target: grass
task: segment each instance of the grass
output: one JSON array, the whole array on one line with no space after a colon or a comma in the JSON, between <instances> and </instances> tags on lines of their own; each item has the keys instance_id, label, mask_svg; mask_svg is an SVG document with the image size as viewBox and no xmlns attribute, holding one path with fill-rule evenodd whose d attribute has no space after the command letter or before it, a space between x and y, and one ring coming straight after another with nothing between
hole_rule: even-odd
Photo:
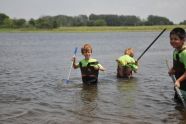
<instances>
[{"instance_id":1,"label":"grass","mask_svg":"<svg viewBox=\"0 0 186 124\"><path fill-rule=\"evenodd\" d=\"M176 27L181 27L185 29L186 29L186 25L163 25L159 26L104 26L90 27L86 26L76 27L62 27L55 29L44 29L28 28L12 29L5 29L7 28L0 29L0 32L125 32L142 31L159 31L164 29L165 28L170 31L171 30Z\"/></svg>"}]
</instances>

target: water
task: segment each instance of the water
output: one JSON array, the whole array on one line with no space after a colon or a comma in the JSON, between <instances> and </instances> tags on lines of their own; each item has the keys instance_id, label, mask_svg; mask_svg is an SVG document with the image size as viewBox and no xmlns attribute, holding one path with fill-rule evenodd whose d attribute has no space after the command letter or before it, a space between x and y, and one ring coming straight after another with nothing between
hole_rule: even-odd
<instances>
[{"instance_id":1,"label":"water","mask_svg":"<svg viewBox=\"0 0 186 124\"><path fill-rule=\"evenodd\" d=\"M141 54L160 32L118 32L116 33L0 33L0 123L3 124L74 124L85 124L89 123L94 124L124 124L128 123L132 124L147 123L151 124L172 123L182 123L186 122L185 118L186 114L173 100L174 91L171 79L168 75L165 61L167 58L171 64L173 48L169 45L168 32L165 32L156 42L144 55L140 60L138 73L134 74L134 78L130 80L122 80L116 78L116 64L115 60L121 55L126 47L131 47L135 49L135 58L139 57ZM81 45L88 42L92 44L93 48L93 56L106 68L106 72L100 72L99 78L99 82L97 86L84 86L81 81L80 74L80 70L72 70L70 77L70 82L64 85L63 80L67 78L70 69L74 48L79 47L77 58L79 60L83 58L80 52Z\"/></svg>"}]
</instances>

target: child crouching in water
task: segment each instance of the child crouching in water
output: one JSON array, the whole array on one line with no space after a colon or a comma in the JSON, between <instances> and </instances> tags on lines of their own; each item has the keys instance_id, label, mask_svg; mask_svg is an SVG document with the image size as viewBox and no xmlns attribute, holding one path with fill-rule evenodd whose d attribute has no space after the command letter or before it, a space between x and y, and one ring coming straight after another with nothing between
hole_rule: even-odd
<instances>
[{"instance_id":1,"label":"child crouching in water","mask_svg":"<svg viewBox=\"0 0 186 124\"><path fill-rule=\"evenodd\" d=\"M81 60L77 65L76 63L76 59L74 56L73 61L73 65L74 69L80 68L81 72L82 79L83 83L90 84L96 84L98 82L98 78L99 70L102 71L104 71L105 70L101 64L99 64L97 60L92 58L91 59L92 51L92 46L89 44L83 44L85 45L81 48L81 52L82 54L85 58Z\"/></svg>"},{"instance_id":2,"label":"child crouching in water","mask_svg":"<svg viewBox=\"0 0 186 124\"><path fill-rule=\"evenodd\" d=\"M117 64L118 64L117 71L117 77L120 78L131 78L132 76L132 72L136 72L138 68L138 64L137 63L133 57L134 57L134 50L132 48L128 48L124 50L124 55L123 55L116 60Z\"/></svg>"}]
</instances>

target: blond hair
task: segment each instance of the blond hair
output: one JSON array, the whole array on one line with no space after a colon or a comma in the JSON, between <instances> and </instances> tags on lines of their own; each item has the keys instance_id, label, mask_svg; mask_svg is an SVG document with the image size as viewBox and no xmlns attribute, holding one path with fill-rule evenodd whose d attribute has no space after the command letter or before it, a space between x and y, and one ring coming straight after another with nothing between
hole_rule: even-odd
<instances>
[{"instance_id":1,"label":"blond hair","mask_svg":"<svg viewBox=\"0 0 186 124\"><path fill-rule=\"evenodd\" d=\"M87 43L88 44L83 44L85 45L81 48L81 52L82 54L89 51L92 53L92 46L91 45Z\"/></svg>"},{"instance_id":2,"label":"blond hair","mask_svg":"<svg viewBox=\"0 0 186 124\"><path fill-rule=\"evenodd\" d=\"M134 55L134 49L132 48L127 48L124 50L124 54L127 55L131 56L132 58Z\"/></svg>"}]
</instances>

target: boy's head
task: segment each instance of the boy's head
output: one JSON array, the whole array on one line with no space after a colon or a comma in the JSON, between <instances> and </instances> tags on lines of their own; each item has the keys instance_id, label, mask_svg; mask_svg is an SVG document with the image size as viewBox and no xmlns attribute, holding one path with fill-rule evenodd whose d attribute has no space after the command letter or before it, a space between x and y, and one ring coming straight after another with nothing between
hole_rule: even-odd
<instances>
[{"instance_id":1,"label":"boy's head","mask_svg":"<svg viewBox=\"0 0 186 124\"><path fill-rule=\"evenodd\" d=\"M171 31L169 36L170 38L170 43L172 47L178 50L182 49L182 47L183 47L186 35L185 30L182 28L176 27L178 28L175 28Z\"/></svg>"},{"instance_id":2,"label":"boy's head","mask_svg":"<svg viewBox=\"0 0 186 124\"><path fill-rule=\"evenodd\" d=\"M134 52L133 48L128 48L124 50L124 54L127 55L131 56L132 58L134 56Z\"/></svg>"},{"instance_id":3,"label":"boy's head","mask_svg":"<svg viewBox=\"0 0 186 124\"><path fill-rule=\"evenodd\" d=\"M172 34L173 35L177 35L179 38L179 39L184 41L186 36L186 33L184 29L179 27L175 28L170 32L170 38Z\"/></svg>"},{"instance_id":4,"label":"boy's head","mask_svg":"<svg viewBox=\"0 0 186 124\"><path fill-rule=\"evenodd\" d=\"M91 53L92 53L92 46L89 44L84 44L84 45L81 49L81 53L83 54L88 52Z\"/></svg>"}]
</instances>

